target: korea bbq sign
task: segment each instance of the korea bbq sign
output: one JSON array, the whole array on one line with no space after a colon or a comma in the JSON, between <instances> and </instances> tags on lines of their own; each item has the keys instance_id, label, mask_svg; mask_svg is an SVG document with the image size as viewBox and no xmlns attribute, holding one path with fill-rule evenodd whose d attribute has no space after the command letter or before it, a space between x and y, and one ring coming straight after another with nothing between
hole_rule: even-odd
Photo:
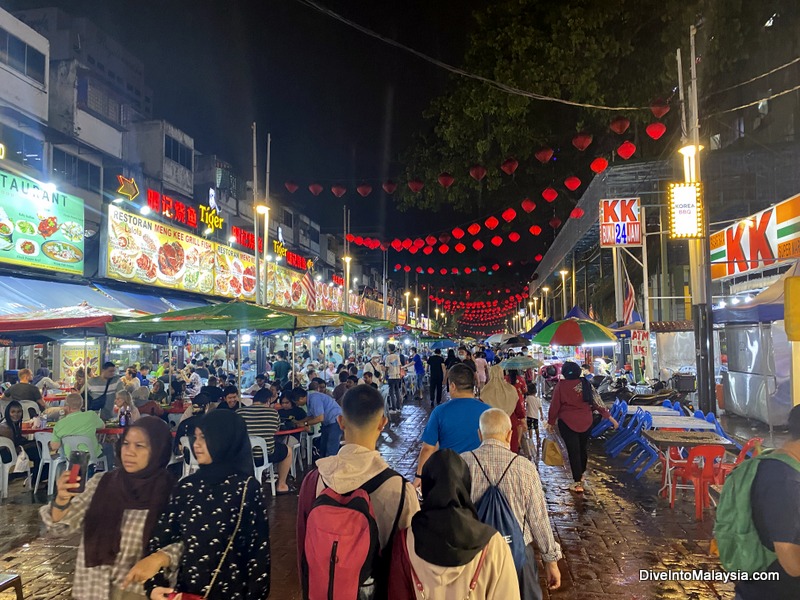
<instances>
[{"instance_id":1,"label":"korea bbq sign","mask_svg":"<svg viewBox=\"0 0 800 600\"><path fill-rule=\"evenodd\" d=\"M627 198L623 199L600 199L600 247L629 246L641 246L642 239L641 207L639 198Z\"/></svg>"},{"instance_id":2,"label":"korea bbq sign","mask_svg":"<svg viewBox=\"0 0 800 600\"><path fill-rule=\"evenodd\" d=\"M710 236L711 273L713 279L722 279L750 272L755 272L770 267L780 260L800 258L800 193L776 205L740 221Z\"/></svg>"}]
</instances>

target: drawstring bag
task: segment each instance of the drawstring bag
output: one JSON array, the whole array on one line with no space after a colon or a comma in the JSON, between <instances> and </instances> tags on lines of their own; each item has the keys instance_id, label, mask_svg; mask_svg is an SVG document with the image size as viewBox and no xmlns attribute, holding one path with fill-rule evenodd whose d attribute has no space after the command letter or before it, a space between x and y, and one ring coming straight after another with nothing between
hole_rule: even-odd
<instances>
[{"instance_id":1,"label":"drawstring bag","mask_svg":"<svg viewBox=\"0 0 800 600\"><path fill-rule=\"evenodd\" d=\"M559 443L551 437L549 436L544 439L542 454L543 462L549 466L564 466L564 458Z\"/></svg>"}]
</instances>

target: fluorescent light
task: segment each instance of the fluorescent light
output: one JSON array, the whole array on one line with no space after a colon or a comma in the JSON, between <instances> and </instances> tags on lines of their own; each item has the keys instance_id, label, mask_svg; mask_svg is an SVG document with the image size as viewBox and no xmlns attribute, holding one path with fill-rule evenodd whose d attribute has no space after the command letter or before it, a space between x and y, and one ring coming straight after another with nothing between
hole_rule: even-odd
<instances>
[{"instance_id":1,"label":"fluorescent light","mask_svg":"<svg viewBox=\"0 0 800 600\"><path fill-rule=\"evenodd\" d=\"M82 346L85 344L90 346L94 346L95 344L94 340L85 342L82 340L70 340L62 342L62 346Z\"/></svg>"},{"instance_id":2,"label":"fluorescent light","mask_svg":"<svg viewBox=\"0 0 800 600\"><path fill-rule=\"evenodd\" d=\"M141 347L141 345L139 344L123 344L118 347L121 349L137 349Z\"/></svg>"},{"instance_id":3,"label":"fluorescent light","mask_svg":"<svg viewBox=\"0 0 800 600\"><path fill-rule=\"evenodd\" d=\"M241 341L244 343L250 342L251 340L251 335L249 334L245 334L241 336Z\"/></svg>"},{"instance_id":4,"label":"fluorescent light","mask_svg":"<svg viewBox=\"0 0 800 600\"><path fill-rule=\"evenodd\" d=\"M310 334L309 339L312 343L316 341L317 339L315 335L311 335Z\"/></svg>"},{"instance_id":5,"label":"fluorescent light","mask_svg":"<svg viewBox=\"0 0 800 600\"><path fill-rule=\"evenodd\" d=\"M119 197L112 200L113 205L114 204L119 204L124 202L124 199Z\"/></svg>"},{"instance_id":6,"label":"fluorescent light","mask_svg":"<svg viewBox=\"0 0 800 600\"><path fill-rule=\"evenodd\" d=\"M149 215L151 212L150 206L146 205L142 205L139 210L141 215Z\"/></svg>"},{"instance_id":7,"label":"fluorescent light","mask_svg":"<svg viewBox=\"0 0 800 600\"><path fill-rule=\"evenodd\" d=\"M205 229L203 233L205 234L203 235L209 235L213 233L213 229L209 227Z\"/></svg>"},{"instance_id":8,"label":"fluorescent light","mask_svg":"<svg viewBox=\"0 0 800 600\"><path fill-rule=\"evenodd\" d=\"M230 244L231 243L232 244L236 242L236 237L232 235L231 235L228 240Z\"/></svg>"},{"instance_id":9,"label":"fluorescent light","mask_svg":"<svg viewBox=\"0 0 800 600\"><path fill-rule=\"evenodd\" d=\"M731 299L731 304L734 305L738 305L740 302L739 298L735 297Z\"/></svg>"}]
</instances>

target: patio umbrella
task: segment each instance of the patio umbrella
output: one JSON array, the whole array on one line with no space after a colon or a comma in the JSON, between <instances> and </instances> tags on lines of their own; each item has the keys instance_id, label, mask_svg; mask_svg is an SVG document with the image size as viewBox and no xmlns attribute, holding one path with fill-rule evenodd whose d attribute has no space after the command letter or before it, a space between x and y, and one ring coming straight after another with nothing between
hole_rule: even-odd
<instances>
[{"instance_id":1,"label":"patio umbrella","mask_svg":"<svg viewBox=\"0 0 800 600\"><path fill-rule=\"evenodd\" d=\"M525 370L533 368L537 368L543 364L541 361L529 356L516 356L505 360L500 363L504 370Z\"/></svg>"},{"instance_id":2,"label":"patio umbrella","mask_svg":"<svg viewBox=\"0 0 800 600\"><path fill-rule=\"evenodd\" d=\"M576 346L587 344L598 344L605 343L610 345L616 342L616 335L607 328L595 322L579 319L571 318L552 323L540 331L533 339L533 343L543 345Z\"/></svg>"},{"instance_id":3,"label":"patio umbrella","mask_svg":"<svg viewBox=\"0 0 800 600\"><path fill-rule=\"evenodd\" d=\"M502 348L505 349L519 347L523 346L526 347L532 343L527 339L520 336L513 336L503 342Z\"/></svg>"},{"instance_id":4,"label":"patio umbrella","mask_svg":"<svg viewBox=\"0 0 800 600\"><path fill-rule=\"evenodd\" d=\"M430 349L433 350L439 349L441 350L450 348L454 348L458 345L454 341L447 339L443 340L439 340L434 342L430 345Z\"/></svg>"},{"instance_id":5,"label":"patio umbrella","mask_svg":"<svg viewBox=\"0 0 800 600\"><path fill-rule=\"evenodd\" d=\"M508 334L494 334L485 340L485 343L491 345L498 345L503 343L507 340L515 336Z\"/></svg>"}]
</instances>

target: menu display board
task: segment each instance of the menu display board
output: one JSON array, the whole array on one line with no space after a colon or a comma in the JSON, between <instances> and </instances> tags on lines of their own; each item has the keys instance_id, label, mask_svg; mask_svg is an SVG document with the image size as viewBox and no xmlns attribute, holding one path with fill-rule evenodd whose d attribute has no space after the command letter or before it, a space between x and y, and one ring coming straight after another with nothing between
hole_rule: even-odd
<instances>
[{"instance_id":1,"label":"menu display board","mask_svg":"<svg viewBox=\"0 0 800 600\"><path fill-rule=\"evenodd\" d=\"M72 382L78 369L84 369L87 365L97 374L99 362L99 347L93 344L89 344L85 350L83 346L77 347L72 347L62 346L61 351L61 361L58 379L65 379ZM83 363L85 358L86 364Z\"/></svg>"},{"instance_id":2,"label":"menu display board","mask_svg":"<svg viewBox=\"0 0 800 600\"><path fill-rule=\"evenodd\" d=\"M84 268L84 202L81 198L60 192L43 189L36 181L0 170L0 262L45 270L82 275Z\"/></svg>"}]
</instances>

